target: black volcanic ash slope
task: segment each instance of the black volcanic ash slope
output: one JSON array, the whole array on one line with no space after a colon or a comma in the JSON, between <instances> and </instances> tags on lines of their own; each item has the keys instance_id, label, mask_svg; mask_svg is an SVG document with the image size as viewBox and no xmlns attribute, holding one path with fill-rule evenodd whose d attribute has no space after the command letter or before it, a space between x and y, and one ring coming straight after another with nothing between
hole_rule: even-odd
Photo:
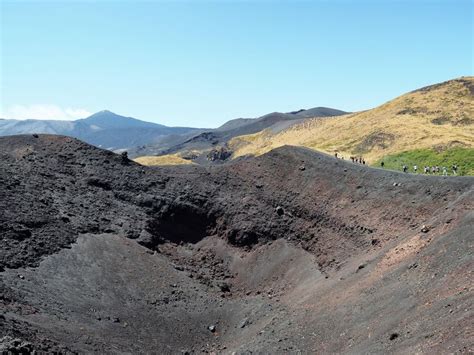
<instances>
[{"instance_id":1,"label":"black volcanic ash slope","mask_svg":"<svg viewBox=\"0 0 474 355\"><path fill-rule=\"evenodd\" d=\"M361 352L390 351L395 344L411 350L457 350L470 343L462 331L455 333L447 324L456 323L461 330L469 323L464 313L451 312L441 324L432 314L448 311L454 305L464 307L470 294L462 290L441 303L437 286L455 290L465 281L456 275L469 270L465 246L472 237L472 178L448 178L405 175L356 165L300 148L283 147L260 157L212 167L190 166L147 168L74 139L57 135L0 137L0 176L1 290L3 349L32 349L82 352L245 351L269 352L302 351L350 352L352 345ZM386 306L387 312L405 316L380 320L372 313ZM347 334L353 341L333 339L332 333ZM376 329L368 338L357 324ZM427 310L423 303L431 302L433 309ZM444 249L442 257L432 257ZM327 295L345 295L327 299ZM451 239L450 247L442 244Z\"/></svg>"}]
</instances>

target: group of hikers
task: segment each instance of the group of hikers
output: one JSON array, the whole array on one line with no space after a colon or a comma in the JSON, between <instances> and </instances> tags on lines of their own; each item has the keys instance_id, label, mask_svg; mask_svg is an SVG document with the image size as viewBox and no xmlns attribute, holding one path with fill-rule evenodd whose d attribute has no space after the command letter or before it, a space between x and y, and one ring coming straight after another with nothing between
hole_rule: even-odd
<instances>
[{"instance_id":1,"label":"group of hikers","mask_svg":"<svg viewBox=\"0 0 474 355\"><path fill-rule=\"evenodd\" d=\"M366 163L365 159L362 157L350 156L350 159L353 163L357 163L365 165ZM344 160L344 156L340 155L336 152L335 154L335 158L339 159Z\"/></svg>"},{"instance_id":2,"label":"group of hikers","mask_svg":"<svg viewBox=\"0 0 474 355\"><path fill-rule=\"evenodd\" d=\"M444 166L443 167L435 166L424 166L423 169L423 173L426 174L438 174L442 173L442 176L447 176L448 174L448 168ZM453 175L457 175L458 168L457 164L453 164L451 168ZM409 169L407 165L403 165L402 168L403 172L407 173ZM418 166L414 164L413 169L413 173L418 173ZM385 163L381 162L381 166L383 167Z\"/></svg>"},{"instance_id":3,"label":"group of hikers","mask_svg":"<svg viewBox=\"0 0 474 355\"><path fill-rule=\"evenodd\" d=\"M442 174L442 176L448 176L448 168L444 166L440 167L436 165L437 166L423 166L423 174ZM350 156L350 160L354 163L357 163L365 165L366 163L365 159L359 155L359 157L355 156ZM451 167L452 172L453 176L458 174L458 165L454 163ZM334 155L336 159L344 160L344 156L339 154L338 152L335 152ZM403 172L408 173L409 171L409 167L405 163L402 167ZM418 173L418 165L413 165L412 172L416 174ZM382 160L380 164L383 169L385 164Z\"/></svg>"},{"instance_id":4,"label":"group of hikers","mask_svg":"<svg viewBox=\"0 0 474 355\"><path fill-rule=\"evenodd\" d=\"M366 163L364 158L363 157L359 157L351 156L350 158L353 163L359 163L365 165Z\"/></svg>"}]
</instances>

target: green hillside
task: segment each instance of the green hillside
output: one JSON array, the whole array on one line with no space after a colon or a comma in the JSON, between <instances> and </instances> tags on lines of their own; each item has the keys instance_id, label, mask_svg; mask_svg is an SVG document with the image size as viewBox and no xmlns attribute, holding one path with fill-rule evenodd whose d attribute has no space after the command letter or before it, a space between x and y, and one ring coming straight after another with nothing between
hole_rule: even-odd
<instances>
[{"instance_id":1,"label":"green hillside","mask_svg":"<svg viewBox=\"0 0 474 355\"><path fill-rule=\"evenodd\" d=\"M431 166L447 167L449 176L453 174L451 168L454 164L458 165L458 175L474 175L474 148L467 148L457 147L444 150L445 151L437 151L433 149L419 149L407 151L392 155L385 156L373 164L373 166L380 166L381 162L384 161L384 168L395 170L402 170L403 165L407 165L410 172L413 172L413 166L417 164L419 173L423 173L423 166Z\"/></svg>"}]
</instances>

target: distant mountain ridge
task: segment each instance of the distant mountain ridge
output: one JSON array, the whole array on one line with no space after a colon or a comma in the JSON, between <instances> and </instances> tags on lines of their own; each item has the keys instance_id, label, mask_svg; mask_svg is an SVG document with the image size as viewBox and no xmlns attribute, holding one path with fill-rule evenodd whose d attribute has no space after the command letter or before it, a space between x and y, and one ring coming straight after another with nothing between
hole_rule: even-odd
<instances>
[{"instance_id":1,"label":"distant mountain ridge","mask_svg":"<svg viewBox=\"0 0 474 355\"><path fill-rule=\"evenodd\" d=\"M205 152L204 158L208 151L224 145L231 139L235 137L259 132L265 129L269 129L275 133L313 117L326 117L347 114L343 111L324 107L308 108L287 113L273 112L257 118L240 118L229 121L215 129L211 129L184 127L170 127L155 123L144 121L131 117L122 116L107 110L97 112L88 117L71 121L45 120L28 119L24 120L6 119L0 119L0 136L37 133L63 135L73 137L102 148L115 151L127 150L131 157L147 155L160 155L180 152L197 151Z\"/></svg>"},{"instance_id":2,"label":"distant mountain ridge","mask_svg":"<svg viewBox=\"0 0 474 355\"><path fill-rule=\"evenodd\" d=\"M268 126L268 123L275 123L278 121L292 121L301 118L324 117L343 115L349 113L340 110L324 107L317 107L309 109L302 109L286 113L274 112L267 114L257 118L239 118L231 120L216 129L219 131L226 131L231 130L252 124L258 122L263 126Z\"/></svg>"},{"instance_id":3,"label":"distant mountain ridge","mask_svg":"<svg viewBox=\"0 0 474 355\"><path fill-rule=\"evenodd\" d=\"M100 147L113 150L129 149L141 145L153 143L159 143L163 138L171 135L188 137L187 134L192 134L199 133L202 129L185 127L170 127L163 125L139 120L135 118L122 116L107 110L103 110L92 115L86 118L72 121L38 120L33 119L21 120L4 119L0 120L0 136L21 134L44 133L63 135L71 136Z\"/></svg>"},{"instance_id":4,"label":"distant mountain ridge","mask_svg":"<svg viewBox=\"0 0 474 355\"><path fill-rule=\"evenodd\" d=\"M127 117L119 115L107 110L103 110L92 115L84 119L77 120L91 125L95 125L99 126L103 128L118 128L141 127L150 127L154 128L158 127L167 128L166 126L159 124L144 121L131 117Z\"/></svg>"},{"instance_id":5,"label":"distant mountain ridge","mask_svg":"<svg viewBox=\"0 0 474 355\"><path fill-rule=\"evenodd\" d=\"M303 109L288 113L274 112L255 118L239 118L231 120L216 129L204 131L185 140L178 144L165 146L158 144L142 147L132 152L131 156L138 156L161 155L178 154L187 157L191 157L193 161L202 164L208 164L208 154L215 150L226 149L227 143L235 137L260 132L267 129L275 133L302 122L311 118L320 117L329 117L347 114L347 112L335 109L324 107L317 107L309 109Z\"/></svg>"}]
</instances>

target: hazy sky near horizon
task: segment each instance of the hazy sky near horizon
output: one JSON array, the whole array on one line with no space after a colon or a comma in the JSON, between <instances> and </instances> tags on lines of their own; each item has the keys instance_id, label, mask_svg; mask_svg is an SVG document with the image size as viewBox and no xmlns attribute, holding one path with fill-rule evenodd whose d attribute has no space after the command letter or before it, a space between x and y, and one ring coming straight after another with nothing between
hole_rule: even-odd
<instances>
[{"instance_id":1,"label":"hazy sky near horizon","mask_svg":"<svg viewBox=\"0 0 474 355\"><path fill-rule=\"evenodd\" d=\"M473 73L473 4L472 0L302 1L91 1L43 1L1 0L0 118L75 119L105 109L124 115L173 126L215 127L230 119L241 117L256 117L272 111L285 112L319 105L350 111L372 108L408 91L434 83Z\"/></svg>"}]
</instances>

